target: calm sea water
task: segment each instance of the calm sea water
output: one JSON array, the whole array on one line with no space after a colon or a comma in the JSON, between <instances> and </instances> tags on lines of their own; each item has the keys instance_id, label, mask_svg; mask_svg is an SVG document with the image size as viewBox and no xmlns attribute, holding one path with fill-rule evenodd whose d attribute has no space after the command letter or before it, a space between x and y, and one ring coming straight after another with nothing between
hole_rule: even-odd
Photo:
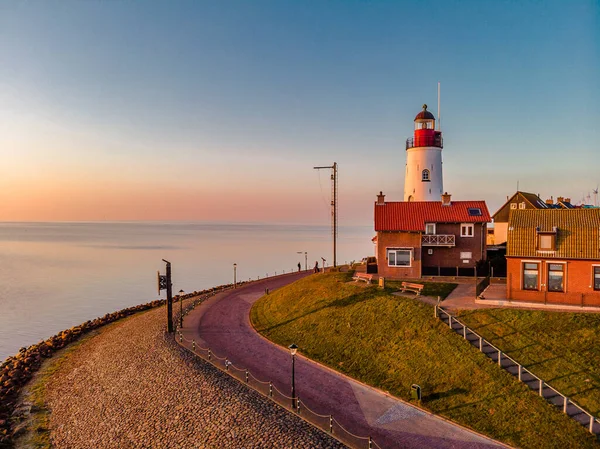
<instances>
[{"instance_id":1,"label":"calm sea water","mask_svg":"<svg viewBox=\"0 0 600 449\"><path fill-rule=\"evenodd\" d=\"M299 261L304 269L304 250L308 253L308 268L323 256L331 265L332 256L330 227L324 226L268 225L223 223L118 222L114 223L0 223L0 361L16 353L20 347L35 343L64 329L113 311L159 298L156 289L156 271L164 272L163 258L172 262L174 291L193 291L233 282L233 263L237 263L237 279L244 280L296 269ZM339 227L338 264L373 254L372 226L359 227Z\"/></svg>"}]
</instances>

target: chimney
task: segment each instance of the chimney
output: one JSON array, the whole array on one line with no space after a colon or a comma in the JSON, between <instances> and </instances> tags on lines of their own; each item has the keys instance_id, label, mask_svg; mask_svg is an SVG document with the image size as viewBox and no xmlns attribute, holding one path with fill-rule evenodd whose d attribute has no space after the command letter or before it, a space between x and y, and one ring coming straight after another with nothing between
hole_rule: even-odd
<instances>
[{"instance_id":1,"label":"chimney","mask_svg":"<svg viewBox=\"0 0 600 449\"><path fill-rule=\"evenodd\" d=\"M564 198L564 202L569 203L571 203L571 198Z\"/></svg>"},{"instance_id":2,"label":"chimney","mask_svg":"<svg viewBox=\"0 0 600 449\"><path fill-rule=\"evenodd\" d=\"M555 204L553 202L552 196L550 199L548 199L545 201L547 205L551 205Z\"/></svg>"},{"instance_id":3,"label":"chimney","mask_svg":"<svg viewBox=\"0 0 600 449\"><path fill-rule=\"evenodd\" d=\"M451 204L451 195L446 192L445 193L441 195L442 200L442 206L450 206Z\"/></svg>"},{"instance_id":4,"label":"chimney","mask_svg":"<svg viewBox=\"0 0 600 449\"><path fill-rule=\"evenodd\" d=\"M385 195L384 195L381 190L380 192L377 196L377 200L376 205L384 205L385 203Z\"/></svg>"},{"instance_id":5,"label":"chimney","mask_svg":"<svg viewBox=\"0 0 600 449\"><path fill-rule=\"evenodd\" d=\"M557 202L559 202L559 203L564 201L564 198L559 196L558 198L557 196Z\"/></svg>"}]
</instances>

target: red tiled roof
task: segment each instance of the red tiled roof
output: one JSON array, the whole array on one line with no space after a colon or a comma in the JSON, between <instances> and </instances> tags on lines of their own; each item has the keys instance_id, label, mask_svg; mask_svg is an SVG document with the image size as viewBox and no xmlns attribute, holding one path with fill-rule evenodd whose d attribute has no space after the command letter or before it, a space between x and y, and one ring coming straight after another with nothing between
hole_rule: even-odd
<instances>
[{"instance_id":1,"label":"red tiled roof","mask_svg":"<svg viewBox=\"0 0 600 449\"><path fill-rule=\"evenodd\" d=\"M451 201L450 206L442 206L442 201L417 201L415 202L386 202L382 205L375 204L375 231L425 231L425 223L478 223L491 221L489 212L484 201ZM481 209L481 215L477 216L469 215L469 208Z\"/></svg>"}]
</instances>

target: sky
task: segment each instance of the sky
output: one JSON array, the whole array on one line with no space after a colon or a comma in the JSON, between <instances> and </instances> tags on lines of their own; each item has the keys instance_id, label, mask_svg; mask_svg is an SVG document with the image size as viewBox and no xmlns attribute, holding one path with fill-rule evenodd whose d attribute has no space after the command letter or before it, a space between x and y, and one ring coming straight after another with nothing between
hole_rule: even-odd
<instances>
[{"instance_id":1,"label":"sky","mask_svg":"<svg viewBox=\"0 0 600 449\"><path fill-rule=\"evenodd\" d=\"M21 1L3 0L0 9L0 221L194 220L325 224L330 221L330 173L312 167L339 164L339 224L372 225L375 196L381 189L389 202L403 200L406 137L412 137L413 120L424 102L436 114L438 81L441 85L441 120L444 139L444 188L457 200L485 200L492 214L517 190L572 198L573 203L594 201L585 198L600 182L600 4L597 0L553 1L262 1Z\"/></svg>"}]
</instances>

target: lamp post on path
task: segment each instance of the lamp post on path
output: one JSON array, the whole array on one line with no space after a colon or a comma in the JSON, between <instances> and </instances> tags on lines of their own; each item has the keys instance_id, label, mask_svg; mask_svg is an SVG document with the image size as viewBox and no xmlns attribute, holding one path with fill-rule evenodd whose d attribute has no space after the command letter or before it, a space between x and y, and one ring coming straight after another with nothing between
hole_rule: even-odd
<instances>
[{"instance_id":1,"label":"lamp post on path","mask_svg":"<svg viewBox=\"0 0 600 449\"><path fill-rule=\"evenodd\" d=\"M304 252L300 251L301 252L297 252L297 254L304 254L305 258L305 271L309 270L307 268L307 253L305 250Z\"/></svg>"},{"instance_id":2,"label":"lamp post on path","mask_svg":"<svg viewBox=\"0 0 600 449\"><path fill-rule=\"evenodd\" d=\"M182 306L184 290L181 289L179 292L180 311L180 330L182 329L183 325L183 310Z\"/></svg>"},{"instance_id":3,"label":"lamp post on path","mask_svg":"<svg viewBox=\"0 0 600 449\"><path fill-rule=\"evenodd\" d=\"M236 281L236 275L237 263L234 263L233 266L233 272L234 278L233 280L234 288L237 288Z\"/></svg>"},{"instance_id":4,"label":"lamp post on path","mask_svg":"<svg viewBox=\"0 0 600 449\"><path fill-rule=\"evenodd\" d=\"M296 403L295 380L295 355L297 351L298 347L297 345L293 344L292 343L289 347L291 356L292 356L292 368L291 387L292 405L292 409L295 410L296 408Z\"/></svg>"}]
</instances>

